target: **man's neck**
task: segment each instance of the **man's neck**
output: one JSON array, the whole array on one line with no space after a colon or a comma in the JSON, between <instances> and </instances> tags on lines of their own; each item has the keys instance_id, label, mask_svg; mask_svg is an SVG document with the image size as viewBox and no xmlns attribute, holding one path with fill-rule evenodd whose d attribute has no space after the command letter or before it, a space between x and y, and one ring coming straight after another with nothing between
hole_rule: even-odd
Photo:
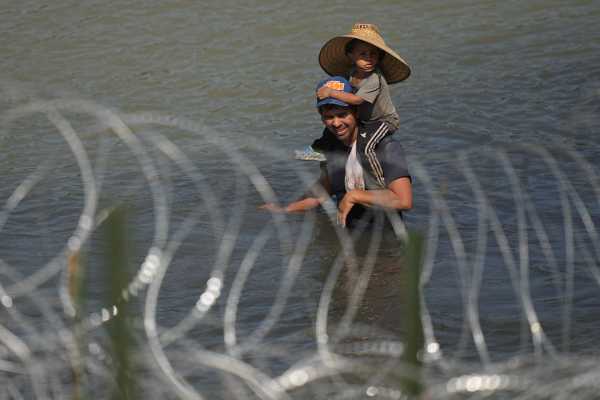
<instances>
[{"instance_id":1,"label":"man's neck","mask_svg":"<svg viewBox=\"0 0 600 400\"><path fill-rule=\"evenodd\" d=\"M350 147L357 139L359 128L358 130L358 126L356 126L353 133L352 134L348 139L348 140L343 142L346 146Z\"/></svg>"}]
</instances>

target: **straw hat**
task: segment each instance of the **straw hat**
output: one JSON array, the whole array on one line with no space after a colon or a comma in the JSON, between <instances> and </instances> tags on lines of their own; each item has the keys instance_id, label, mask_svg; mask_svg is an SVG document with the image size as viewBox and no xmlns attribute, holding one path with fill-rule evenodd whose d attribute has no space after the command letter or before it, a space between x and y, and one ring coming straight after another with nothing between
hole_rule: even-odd
<instances>
[{"instance_id":1,"label":"straw hat","mask_svg":"<svg viewBox=\"0 0 600 400\"><path fill-rule=\"evenodd\" d=\"M319 56L319 62L324 71L330 75L346 75L352 66L352 62L346 53L346 45L353 39L357 39L373 45L385 52L385 55L378 65L384 76L388 84L396 83L408 78L411 72L408 65L396 52L386 45L377 27L371 24L356 23L352 28L351 33L344 35L335 37L327 42L320 51Z\"/></svg>"}]
</instances>

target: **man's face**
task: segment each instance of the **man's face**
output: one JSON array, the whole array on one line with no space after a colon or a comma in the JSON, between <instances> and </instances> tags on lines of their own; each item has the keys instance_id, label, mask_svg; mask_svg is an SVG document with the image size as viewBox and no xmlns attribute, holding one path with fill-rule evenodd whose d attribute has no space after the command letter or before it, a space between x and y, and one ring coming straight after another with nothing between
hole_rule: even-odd
<instances>
[{"instance_id":1,"label":"man's face","mask_svg":"<svg viewBox=\"0 0 600 400\"><path fill-rule=\"evenodd\" d=\"M356 139L357 122L356 117L351 109L337 106L325 106L321 111L321 118L328 130L336 136L338 140L342 141L344 144L349 145Z\"/></svg>"}]
</instances>

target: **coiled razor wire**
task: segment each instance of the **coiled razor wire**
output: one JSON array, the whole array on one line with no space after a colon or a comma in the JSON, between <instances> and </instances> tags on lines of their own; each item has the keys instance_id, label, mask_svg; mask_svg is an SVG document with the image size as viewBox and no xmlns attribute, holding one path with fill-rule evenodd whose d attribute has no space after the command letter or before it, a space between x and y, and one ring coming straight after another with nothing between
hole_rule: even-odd
<instances>
[{"instance_id":1,"label":"coiled razor wire","mask_svg":"<svg viewBox=\"0 0 600 400\"><path fill-rule=\"evenodd\" d=\"M576 151L523 144L475 148L455 154L409 157L416 195L411 229L422 229L426 247L420 278L421 312L424 340L420 368L404 360L405 345L402 336L356 319L366 292L380 266L377 253L384 246L384 224L390 225L399 250L409 245L404 223L393 213L350 232L337 226L335 204L328 200L322 213L309 212L300 217L254 210L259 203L281 201L264 175L265 166L284 166L305 187L310 187L316 175L294 165L288 152L251 143L243 150L200 123L173 116L153 113L125 114L84 99L18 100L2 113L1 153L10 155L14 133L41 116L68 147L68 154L45 154L33 169L4 189L0 214L0 233L9 238L11 222L57 166L70 159L80 181L82 204L66 241L46 263L23 266L32 258L0 243L0 395L6 399L108 397L120 390L115 374L118 363L106 340L106 329L126 304L130 309L131 334L136 338L132 356L139 398L227 399L362 398L401 399L413 397L405 388L406 379L421 382L421 398L433 399L494 397L528 399L597 398L600 371L593 345L600 337L589 337L589 347L571 351L574 335L577 283L581 276L597 291L600 280L600 241L598 235L600 184L597 168ZM95 252L97 232L121 204L110 202L110 177L115 149L131 154L129 162L139 166L139 176L121 188L120 198L131 199L145 187L151 199L153 233L136 270L117 301L83 310L77 306L72 286L76 271L92 267L81 259ZM193 265L204 278L193 303L173 324L161 325L160 314L165 308L165 280L187 240L199 231L212 239L213 243L195 243L198 251L210 249L212 262ZM296 333L277 336L288 306L298 306L292 294L311 257L312 238L328 225L337 243L337 256L321 262L330 264L317 297L305 298L307 319ZM492 273L509 285L519 339L517 348L496 355L485 309L487 302L501 304L508 299L489 299L485 278ZM205 169L172 139L183 134L216 150L235 174L229 197L237 200L224 206L222 189L211 183L210 168ZM278 255L278 281L270 283L270 305L261 319L242 329L249 300L244 294L255 285L261 257L267 248ZM537 273L548 275L553 296L544 300L558 304L560 324L545 324L531 279ZM457 305L452 316L442 315L434 288L443 286L449 268L456 272ZM186 177L197 202L180 212L177 191L169 177L174 173ZM341 279L350 287L338 322L331 319L331 312ZM554 184L545 198L530 192L542 174ZM262 219L259 231L247 236L244 221L251 214ZM204 345L205 332L219 332L220 339ZM550 209L558 223L551 226L544 217ZM249 154L260 153L261 163L253 162ZM395 257L399 266L405 261L401 251ZM483 177L493 169L493 182ZM36 232L36 225L21 229Z\"/></svg>"}]
</instances>

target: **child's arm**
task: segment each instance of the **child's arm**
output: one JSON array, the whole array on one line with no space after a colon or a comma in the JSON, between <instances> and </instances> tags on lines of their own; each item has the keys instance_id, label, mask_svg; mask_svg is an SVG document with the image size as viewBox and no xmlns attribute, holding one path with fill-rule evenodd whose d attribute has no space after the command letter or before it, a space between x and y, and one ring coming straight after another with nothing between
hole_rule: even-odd
<instances>
[{"instance_id":1,"label":"child's arm","mask_svg":"<svg viewBox=\"0 0 600 400\"><path fill-rule=\"evenodd\" d=\"M352 105L359 105L361 104L366 100L361 97L354 94L341 91L337 90L324 86L317 91L317 98L321 99L329 97L339 100Z\"/></svg>"},{"instance_id":2,"label":"child's arm","mask_svg":"<svg viewBox=\"0 0 600 400\"><path fill-rule=\"evenodd\" d=\"M365 102L370 104L374 104L379 95L381 91L381 85L382 85L380 76L375 73L371 73L367 78L363 79L360 88L353 94L360 98Z\"/></svg>"}]
</instances>

